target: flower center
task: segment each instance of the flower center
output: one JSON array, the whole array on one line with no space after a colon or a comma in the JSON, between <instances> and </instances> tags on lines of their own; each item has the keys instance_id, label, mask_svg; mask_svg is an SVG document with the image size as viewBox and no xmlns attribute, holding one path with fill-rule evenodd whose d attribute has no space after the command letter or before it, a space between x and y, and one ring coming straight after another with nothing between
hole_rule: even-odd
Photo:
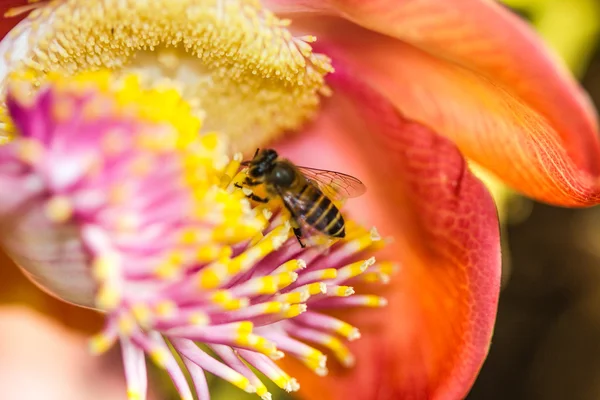
<instances>
[{"instance_id":1,"label":"flower center","mask_svg":"<svg viewBox=\"0 0 600 400\"><path fill-rule=\"evenodd\" d=\"M67 0L52 2L34 10L8 37L10 44L4 54L6 72L41 85L49 71L69 74L106 67L122 74L137 72L144 87L170 86L176 88L198 116L203 117L205 130L217 129L230 137L235 150L253 149L283 131L296 129L313 116L319 104L319 94L327 94L328 90L324 83L324 75L333 70L327 56L313 53L309 43L316 39L309 36L295 38L287 28L290 22L278 18L255 0Z\"/></svg>"},{"instance_id":2,"label":"flower center","mask_svg":"<svg viewBox=\"0 0 600 400\"><path fill-rule=\"evenodd\" d=\"M142 89L136 75L114 78L107 70L70 76L49 74L42 88L32 88L30 82L10 81L6 107L16 132L14 140L0 147L0 185L9 195L0 198L1 244L34 281L60 298L106 312L105 329L90 341L94 352L103 352L120 339L130 399L146 398L145 354L169 373L183 400L194 398L184 374L169 346L180 355L199 393L207 393L203 371L209 371L248 392L255 392L265 400L272 398L266 387L246 364L250 364L286 391L298 390L298 383L273 362L287 353L320 375L327 374L326 355L312 345L328 350L346 367L356 361L342 340L356 340L361 335L356 327L326 314L325 310L352 307L382 307L386 300L376 295L355 293L354 285L387 281L395 266L366 255L383 245L375 230L369 231L346 221L346 238L326 245L301 248L292 233L288 217L269 204L251 204L235 185L246 176L240 169L241 155L229 158L224 136L216 133L196 134L203 124L174 89ZM220 358L220 362L196 344L202 342Z\"/></svg>"}]
</instances>

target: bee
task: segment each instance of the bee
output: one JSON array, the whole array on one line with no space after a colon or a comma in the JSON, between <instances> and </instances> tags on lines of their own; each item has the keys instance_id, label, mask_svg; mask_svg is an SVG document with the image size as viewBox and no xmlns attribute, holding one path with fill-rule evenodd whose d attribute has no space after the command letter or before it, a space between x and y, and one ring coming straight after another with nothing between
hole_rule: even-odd
<instances>
[{"instance_id":1,"label":"bee","mask_svg":"<svg viewBox=\"0 0 600 400\"><path fill-rule=\"evenodd\" d=\"M348 198L360 196L367 190L364 184L356 178L349 175L338 172L298 166L286 159L280 158L274 149L257 149L255 155L251 160L242 162L242 166L248 166L247 176L243 182L244 186L236 184L239 188L256 186L264 183L268 197L260 197L252 193L247 196L253 200L264 203L268 202L270 197L279 196L295 222L293 229L295 235L302 248L306 247L301 238L311 231L333 238L345 238L345 221L334 201L342 201Z\"/></svg>"}]
</instances>

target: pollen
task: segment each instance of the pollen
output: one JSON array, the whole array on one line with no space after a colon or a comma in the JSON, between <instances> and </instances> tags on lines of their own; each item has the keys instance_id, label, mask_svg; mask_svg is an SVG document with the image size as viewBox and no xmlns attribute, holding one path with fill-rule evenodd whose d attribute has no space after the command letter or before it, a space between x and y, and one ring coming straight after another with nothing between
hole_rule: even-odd
<instances>
[{"instance_id":1,"label":"pollen","mask_svg":"<svg viewBox=\"0 0 600 400\"><path fill-rule=\"evenodd\" d=\"M135 73L142 76L142 85L160 90L166 105L183 98L192 111L205 121L204 130L218 129L231 137L233 146L242 150L249 150L286 130L296 129L315 114L322 95L330 93L324 82L324 76L333 70L328 57L312 52L311 43L317 39L310 35L294 37L288 28L290 21L279 18L254 0L59 0L34 4L26 9L15 10L12 14L36 8L9 36L10 45L4 56L10 76L29 79L37 86L44 82L49 71L72 75L78 72L107 68L117 73ZM57 118L63 118L68 111L68 105L60 104L55 111Z\"/></svg>"}]
</instances>

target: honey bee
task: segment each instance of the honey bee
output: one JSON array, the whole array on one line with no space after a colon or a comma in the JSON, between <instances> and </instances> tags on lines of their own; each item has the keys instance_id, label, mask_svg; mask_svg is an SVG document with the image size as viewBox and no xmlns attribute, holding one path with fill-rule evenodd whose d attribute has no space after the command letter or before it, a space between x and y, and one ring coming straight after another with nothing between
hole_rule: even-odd
<instances>
[{"instance_id":1,"label":"honey bee","mask_svg":"<svg viewBox=\"0 0 600 400\"><path fill-rule=\"evenodd\" d=\"M247 176L243 182L244 186L236 184L239 188L256 186L264 183L268 197L262 198L253 193L247 196L253 200L265 203L269 201L269 197L279 196L295 222L294 233L301 247L306 247L301 238L311 231L333 238L345 238L345 221L334 201L342 201L348 198L360 196L367 190L364 184L356 178L343 173L331 171L298 166L286 159L280 158L275 150L269 149L257 150L252 160L245 161L241 164L248 167Z\"/></svg>"}]
</instances>

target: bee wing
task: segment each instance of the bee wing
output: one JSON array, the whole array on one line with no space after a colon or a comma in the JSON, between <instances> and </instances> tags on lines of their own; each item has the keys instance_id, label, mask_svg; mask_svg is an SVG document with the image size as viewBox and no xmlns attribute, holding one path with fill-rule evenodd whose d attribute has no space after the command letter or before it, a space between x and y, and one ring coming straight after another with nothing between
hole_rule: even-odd
<instances>
[{"instance_id":1,"label":"bee wing","mask_svg":"<svg viewBox=\"0 0 600 400\"><path fill-rule=\"evenodd\" d=\"M309 180L314 184L328 197L334 200L342 201L348 198L358 197L366 192L366 186L358 179L350 175L339 172L306 167L297 166L298 170Z\"/></svg>"}]
</instances>

